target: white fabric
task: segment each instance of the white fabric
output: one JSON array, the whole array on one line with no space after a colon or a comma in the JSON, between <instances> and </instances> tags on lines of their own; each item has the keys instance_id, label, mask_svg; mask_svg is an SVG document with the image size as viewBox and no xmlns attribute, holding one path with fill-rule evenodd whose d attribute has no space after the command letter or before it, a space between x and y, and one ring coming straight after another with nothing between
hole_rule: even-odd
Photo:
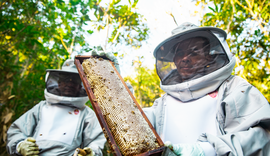
<instances>
[{"instance_id":1,"label":"white fabric","mask_svg":"<svg viewBox=\"0 0 270 156\"><path fill-rule=\"evenodd\" d=\"M52 140L62 142L71 145L75 134L81 111L79 109L65 106L53 105L47 104L49 105L45 105L42 109L40 122L40 126L36 140L36 141L38 145L39 141L46 140Z\"/></svg>"},{"instance_id":2,"label":"white fabric","mask_svg":"<svg viewBox=\"0 0 270 156\"><path fill-rule=\"evenodd\" d=\"M74 73L78 73L78 71L76 65L74 63L74 59L67 59L63 64L61 69L49 69L45 70L48 72L50 71L65 72Z\"/></svg>"},{"instance_id":3,"label":"white fabric","mask_svg":"<svg viewBox=\"0 0 270 156\"><path fill-rule=\"evenodd\" d=\"M21 143L24 141L20 141L16 146L16 153L19 154L20 154L18 151L18 147L20 144Z\"/></svg>"},{"instance_id":4,"label":"white fabric","mask_svg":"<svg viewBox=\"0 0 270 156\"><path fill-rule=\"evenodd\" d=\"M213 72L202 77L173 85L164 85L160 84L161 89L170 95L177 98L182 101L189 101L200 98L211 92L212 92L218 88L231 74L236 62L236 58L234 56L231 61L225 66Z\"/></svg>"},{"instance_id":5,"label":"white fabric","mask_svg":"<svg viewBox=\"0 0 270 156\"><path fill-rule=\"evenodd\" d=\"M208 95L196 100L184 103L176 99L169 95L168 95L165 102L165 110L164 131L163 142L169 141L173 144L188 143L195 143L199 137L203 133L208 133L216 136L217 132L216 125L215 125L217 97L213 98Z\"/></svg>"},{"instance_id":6,"label":"white fabric","mask_svg":"<svg viewBox=\"0 0 270 156\"><path fill-rule=\"evenodd\" d=\"M200 148L201 146L204 152L205 156L216 156L217 155L213 146L208 142L199 142Z\"/></svg>"},{"instance_id":7,"label":"white fabric","mask_svg":"<svg viewBox=\"0 0 270 156\"><path fill-rule=\"evenodd\" d=\"M76 107L80 109L85 107L85 103L89 100L88 96L82 97L68 97L55 95L48 92L46 88L44 91L45 97L48 102L52 104L56 104L61 103L66 105L67 106Z\"/></svg>"}]
</instances>

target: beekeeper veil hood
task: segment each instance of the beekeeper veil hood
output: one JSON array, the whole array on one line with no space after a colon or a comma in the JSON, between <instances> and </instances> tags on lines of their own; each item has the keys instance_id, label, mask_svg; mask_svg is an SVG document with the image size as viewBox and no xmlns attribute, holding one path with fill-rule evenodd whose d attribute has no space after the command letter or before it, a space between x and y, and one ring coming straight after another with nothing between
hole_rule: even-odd
<instances>
[{"instance_id":1,"label":"beekeeper veil hood","mask_svg":"<svg viewBox=\"0 0 270 156\"><path fill-rule=\"evenodd\" d=\"M172 31L172 36L166 39L158 45L154 51L154 55L156 59L156 70L161 82L161 89L179 99L182 101L187 101L198 98L208 93L217 89L224 80L230 76L235 64L235 59L230 51L226 41L227 32L215 27L199 27L190 23L184 23Z\"/></svg>"},{"instance_id":2,"label":"beekeeper veil hood","mask_svg":"<svg viewBox=\"0 0 270 156\"><path fill-rule=\"evenodd\" d=\"M219 69L227 64L232 57L232 54L226 52L227 48L226 39L226 32L218 28L212 27L197 27L196 25L189 23L184 23L172 31L172 36L165 40L157 46L154 51L154 55L156 59L156 69L159 76L163 85L170 84L175 84L194 79L201 77Z\"/></svg>"},{"instance_id":3,"label":"beekeeper veil hood","mask_svg":"<svg viewBox=\"0 0 270 156\"><path fill-rule=\"evenodd\" d=\"M82 107L88 99L86 92L84 88L73 59L69 59L64 62L64 63L61 69L50 69L46 70L47 74L45 79L46 83L45 96L47 101L51 103L59 103L69 105L71 105L75 107Z\"/></svg>"}]
</instances>

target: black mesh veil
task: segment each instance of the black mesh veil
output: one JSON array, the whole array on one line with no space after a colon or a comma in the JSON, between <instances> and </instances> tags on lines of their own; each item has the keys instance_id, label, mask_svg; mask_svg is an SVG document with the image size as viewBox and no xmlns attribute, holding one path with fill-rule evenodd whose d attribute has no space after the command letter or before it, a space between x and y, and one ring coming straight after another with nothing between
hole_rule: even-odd
<instances>
[{"instance_id":1,"label":"black mesh veil","mask_svg":"<svg viewBox=\"0 0 270 156\"><path fill-rule=\"evenodd\" d=\"M80 97L87 96L86 92L83 86L82 82L78 73L65 72L61 71L48 71L47 73L46 88L48 92L53 94L55 95L69 97Z\"/></svg>"},{"instance_id":2,"label":"black mesh veil","mask_svg":"<svg viewBox=\"0 0 270 156\"><path fill-rule=\"evenodd\" d=\"M156 67L157 73L161 80L162 85L172 85L198 78L199 78L217 70L226 65L229 61L228 57L226 53L219 40L209 31L200 31L192 32L187 35L176 37L172 39L167 43L160 47L156 52Z\"/></svg>"}]
</instances>

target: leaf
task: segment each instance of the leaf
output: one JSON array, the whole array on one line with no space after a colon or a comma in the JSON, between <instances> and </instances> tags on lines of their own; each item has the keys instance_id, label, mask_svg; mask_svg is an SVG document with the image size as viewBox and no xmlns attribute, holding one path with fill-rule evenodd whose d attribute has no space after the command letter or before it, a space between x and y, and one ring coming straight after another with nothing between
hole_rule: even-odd
<instances>
[{"instance_id":1,"label":"leaf","mask_svg":"<svg viewBox=\"0 0 270 156\"><path fill-rule=\"evenodd\" d=\"M12 95L8 97L9 100L15 97L15 95Z\"/></svg>"},{"instance_id":2,"label":"leaf","mask_svg":"<svg viewBox=\"0 0 270 156\"><path fill-rule=\"evenodd\" d=\"M86 31L90 34L91 34L95 31L91 30Z\"/></svg>"},{"instance_id":3,"label":"leaf","mask_svg":"<svg viewBox=\"0 0 270 156\"><path fill-rule=\"evenodd\" d=\"M118 52L113 52L114 56L118 57L116 56L118 56Z\"/></svg>"},{"instance_id":4,"label":"leaf","mask_svg":"<svg viewBox=\"0 0 270 156\"><path fill-rule=\"evenodd\" d=\"M7 126L5 125L3 125L3 130L2 132L3 138L1 138L5 141L6 141L7 135L6 131L7 133Z\"/></svg>"},{"instance_id":5,"label":"leaf","mask_svg":"<svg viewBox=\"0 0 270 156\"><path fill-rule=\"evenodd\" d=\"M13 73L9 73L6 75L6 79L8 79L12 77L13 75Z\"/></svg>"},{"instance_id":6,"label":"leaf","mask_svg":"<svg viewBox=\"0 0 270 156\"><path fill-rule=\"evenodd\" d=\"M214 12L216 11L211 7L209 6L208 8Z\"/></svg>"},{"instance_id":7,"label":"leaf","mask_svg":"<svg viewBox=\"0 0 270 156\"><path fill-rule=\"evenodd\" d=\"M2 122L3 120L5 125L6 124L11 120L13 113L9 113L3 117Z\"/></svg>"},{"instance_id":8,"label":"leaf","mask_svg":"<svg viewBox=\"0 0 270 156\"><path fill-rule=\"evenodd\" d=\"M5 37L7 40L11 39L11 36L7 36Z\"/></svg>"}]
</instances>

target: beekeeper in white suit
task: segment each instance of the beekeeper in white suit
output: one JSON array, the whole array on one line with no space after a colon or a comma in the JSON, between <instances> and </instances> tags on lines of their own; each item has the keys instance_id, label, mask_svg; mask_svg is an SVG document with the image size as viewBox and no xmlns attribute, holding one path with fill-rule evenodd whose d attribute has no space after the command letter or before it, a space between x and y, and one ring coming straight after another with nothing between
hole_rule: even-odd
<instances>
[{"instance_id":1,"label":"beekeeper in white suit","mask_svg":"<svg viewBox=\"0 0 270 156\"><path fill-rule=\"evenodd\" d=\"M231 75L236 61L235 57L232 55L226 42L226 32L216 27L199 27L190 23L184 23L172 31L172 36L166 39L155 48L154 55L156 59L156 69L161 81L160 88L166 92L161 98L156 99L152 107L143 109L155 129L167 146L171 148L176 155L187 156L213 156L218 155L225 156L263 156L270 155L270 107L268 102L265 98L256 88L240 77L235 75ZM109 53L94 53L91 55L105 56L115 62L117 62L116 58Z\"/></svg>"},{"instance_id":2,"label":"beekeeper in white suit","mask_svg":"<svg viewBox=\"0 0 270 156\"><path fill-rule=\"evenodd\" d=\"M161 81L161 89L167 93L154 102L153 106L144 110L155 129L167 146L171 147L177 155L186 156L211 156L218 155L241 156L263 156L270 155L270 109L269 104L262 94L253 86L240 77L231 74L235 65L236 60L230 51L226 42L226 34L223 30L213 27L199 27L190 23L184 23L172 31L172 36L166 39L155 48L154 55L156 59L156 69Z\"/></svg>"},{"instance_id":3,"label":"beekeeper in white suit","mask_svg":"<svg viewBox=\"0 0 270 156\"><path fill-rule=\"evenodd\" d=\"M106 141L101 128L94 112L84 104L88 101L88 97L84 89L76 67L74 64L74 60L68 59L70 60L65 61L61 70L53 69L47 70L46 78L45 101L42 101L24 114L11 125L7 133L7 150L10 155L38 155L42 156L61 155L70 156L74 154L77 147L82 148L86 151L88 156L98 155L102 155L102 150ZM35 142L30 142L34 139Z\"/></svg>"}]
</instances>

